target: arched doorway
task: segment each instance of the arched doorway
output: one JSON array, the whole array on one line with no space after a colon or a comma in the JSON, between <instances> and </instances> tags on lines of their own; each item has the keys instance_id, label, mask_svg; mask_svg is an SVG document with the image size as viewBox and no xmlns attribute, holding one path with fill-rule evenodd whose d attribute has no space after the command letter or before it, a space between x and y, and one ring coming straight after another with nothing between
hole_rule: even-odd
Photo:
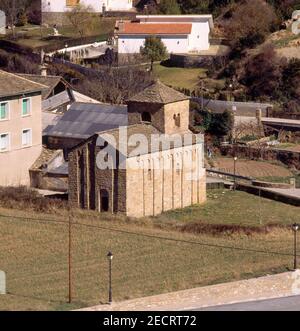
<instances>
[{"instance_id":1,"label":"arched doorway","mask_svg":"<svg viewBox=\"0 0 300 331\"><path fill-rule=\"evenodd\" d=\"M109 194L107 190L103 189L101 189L100 192L100 211L103 212L108 212L109 210Z\"/></svg>"}]
</instances>

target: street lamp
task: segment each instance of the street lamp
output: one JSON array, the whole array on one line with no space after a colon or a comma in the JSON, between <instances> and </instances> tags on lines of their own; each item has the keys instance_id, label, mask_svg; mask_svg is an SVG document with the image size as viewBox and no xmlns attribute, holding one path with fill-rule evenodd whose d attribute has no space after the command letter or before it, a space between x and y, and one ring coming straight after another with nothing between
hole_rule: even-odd
<instances>
[{"instance_id":1,"label":"street lamp","mask_svg":"<svg viewBox=\"0 0 300 331\"><path fill-rule=\"evenodd\" d=\"M234 158L234 190L236 190L236 163L238 159L236 155Z\"/></svg>"},{"instance_id":2,"label":"street lamp","mask_svg":"<svg viewBox=\"0 0 300 331\"><path fill-rule=\"evenodd\" d=\"M112 262L113 256L112 252L108 252L107 256L109 263L109 304L113 303L112 302Z\"/></svg>"},{"instance_id":3,"label":"street lamp","mask_svg":"<svg viewBox=\"0 0 300 331\"><path fill-rule=\"evenodd\" d=\"M292 227L294 234L294 270L297 270L297 232L299 228L299 225L295 223L292 226Z\"/></svg>"}]
</instances>

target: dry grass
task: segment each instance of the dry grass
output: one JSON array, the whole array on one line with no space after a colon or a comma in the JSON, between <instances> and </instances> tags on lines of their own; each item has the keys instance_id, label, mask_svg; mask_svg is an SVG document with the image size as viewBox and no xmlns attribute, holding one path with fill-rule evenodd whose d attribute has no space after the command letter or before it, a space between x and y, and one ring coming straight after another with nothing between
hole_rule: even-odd
<instances>
[{"instance_id":1,"label":"dry grass","mask_svg":"<svg viewBox=\"0 0 300 331\"><path fill-rule=\"evenodd\" d=\"M271 162L249 160L245 159L239 159L236 165L236 172L238 175L252 177L256 178L259 177L286 177L294 175L290 170L283 166L270 163ZM214 161L214 166L219 169L223 171L233 173L234 169L234 163L232 158L215 158Z\"/></svg>"},{"instance_id":2,"label":"dry grass","mask_svg":"<svg viewBox=\"0 0 300 331\"><path fill-rule=\"evenodd\" d=\"M285 226L255 226L260 224L253 218L253 208L257 208L257 197L245 193L215 190L209 193L208 203L203 206L196 206L164 214L156 218L136 220L106 214L100 215L94 212L72 210L72 217L74 224L72 228L74 301L72 305L67 304L68 286L68 209L58 209L56 214L37 213L30 210L0 209L0 255L1 267L7 274L8 295L0 297L0 310L65 310L107 302L107 266L106 253L110 250L114 252L113 269L113 299L118 301L245 278L249 278L268 273L280 272L292 267L293 237L291 231ZM288 224L294 220L287 217L288 213L298 216L298 208L263 199L262 205L265 215L269 214L276 224L283 214L286 218L281 220L281 224ZM28 219L33 217L39 221ZM246 204L251 208L247 211Z\"/></svg>"},{"instance_id":3,"label":"dry grass","mask_svg":"<svg viewBox=\"0 0 300 331\"><path fill-rule=\"evenodd\" d=\"M27 220L0 216L0 253L1 269L7 272L8 295L0 297L0 310L24 309L29 310L69 309L107 302L107 265L106 254L109 249L114 252L113 269L113 292L115 301L122 300L238 279L252 277L262 274L283 271L292 265L292 257L265 252L274 252L288 253L292 252L292 237L285 229L268 235L257 234L250 237L242 234L227 236L194 235L175 231L166 231L129 223L123 225L118 221L88 220L79 220L89 226L73 225L73 261L74 303L70 305L66 304L68 292L68 228L66 224L38 223ZM1 214L14 214L11 210L1 210ZM38 219L46 216L37 214Z\"/></svg>"},{"instance_id":4,"label":"dry grass","mask_svg":"<svg viewBox=\"0 0 300 331\"><path fill-rule=\"evenodd\" d=\"M0 205L5 208L10 208L22 210L30 210L38 212L55 212L59 209L67 209L68 207L67 202L59 199L55 199L45 198L36 191L23 186L18 187L0 187Z\"/></svg>"}]
</instances>

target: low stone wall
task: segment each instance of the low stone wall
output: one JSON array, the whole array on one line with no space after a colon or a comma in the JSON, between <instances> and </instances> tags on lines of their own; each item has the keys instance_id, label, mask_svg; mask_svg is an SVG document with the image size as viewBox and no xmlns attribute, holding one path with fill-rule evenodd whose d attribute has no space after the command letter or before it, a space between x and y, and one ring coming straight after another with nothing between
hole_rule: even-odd
<instances>
[{"instance_id":1,"label":"low stone wall","mask_svg":"<svg viewBox=\"0 0 300 331\"><path fill-rule=\"evenodd\" d=\"M290 196L283 193L279 193L262 188L251 185L242 184L238 183L240 184L237 184L237 189L241 191L242 191L262 197L277 201L296 206L300 206L300 199L295 197Z\"/></svg>"},{"instance_id":2,"label":"low stone wall","mask_svg":"<svg viewBox=\"0 0 300 331\"><path fill-rule=\"evenodd\" d=\"M190 68L204 67L208 67L212 65L216 58L216 56L208 55L200 55L180 54L171 54L170 57L170 64L177 67Z\"/></svg>"},{"instance_id":3,"label":"low stone wall","mask_svg":"<svg viewBox=\"0 0 300 331\"><path fill-rule=\"evenodd\" d=\"M256 181L252 181L252 185L257 187L270 188L288 189L296 188L295 187L295 182L294 184L286 183L276 183L270 182L260 181L254 180Z\"/></svg>"},{"instance_id":4,"label":"low stone wall","mask_svg":"<svg viewBox=\"0 0 300 331\"><path fill-rule=\"evenodd\" d=\"M233 156L235 153L239 157L243 158L247 158L257 160L261 159L268 161L277 161L282 163L292 169L300 170L300 152L294 152L286 150L278 150L270 148L261 149L253 147L240 145L238 146L228 145L226 146L221 146L220 149L222 155L227 156Z\"/></svg>"}]
</instances>

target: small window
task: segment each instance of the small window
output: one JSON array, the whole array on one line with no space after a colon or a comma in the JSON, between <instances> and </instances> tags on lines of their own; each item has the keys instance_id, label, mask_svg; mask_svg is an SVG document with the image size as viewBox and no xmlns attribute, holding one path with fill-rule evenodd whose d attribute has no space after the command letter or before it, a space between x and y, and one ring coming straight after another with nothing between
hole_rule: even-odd
<instances>
[{"instance_id":1,"label":"small window","mask_svg":"<svg viewBox=\"0 0 300 331\"><path fill-rule=\"evenodd\" d=\"M8 151L9 149L9 134L0 134L0 152Z\"/></svg>"},{"instance_id":2,"label":"small window","mask_svg":"<svg viewBox=\"0 0 300 331\"><path fill-rule=\"evenodd\" d=\"M30 100L28 97L27 99L23 99L22 102L22 116L25 116L30 115L31 111L30 110Z\"/></svg>"},{"instance_id":3,"label":"small window","mask_svg":"<svg viewBox=\"0 0 300 331\"><path fill-rule=\"evenodd\" d=\"M148 112L143 112L142 115L142 121L145 122L150 122L151 124L151 114Z\"/></svg>"},{"instance_id":4,"label":"small window","mask_svg":"<svg viewBox=\"0 0 300 331\"><path fill-rule=\"evenodd\" d=\"M22 146L24 147L33 145L32 144L32 134L31 129L26 129L22 131Z\"/></svg>"},{"instance_id":5,"label":"small window","mask_svg":"<svg viewBox=\"0 0 300 331\"><path fill-rule=\"evenodd\" d=\"M175 123L175 126L180 127L181 124L180 113L176 114L178 115L174 114L173 117Z\"/></svg>"},{"instance_id":6,"label":"small window","mask_svg":"<svg viewBox=\"0 0 300 331\"><path fill-rule=\"evenodd\" d=\"M4 103L0 103L0 120L4 120L8 119L9 114L8 103L6 102L2 102Z\"/></svg>"}]
</instances>

